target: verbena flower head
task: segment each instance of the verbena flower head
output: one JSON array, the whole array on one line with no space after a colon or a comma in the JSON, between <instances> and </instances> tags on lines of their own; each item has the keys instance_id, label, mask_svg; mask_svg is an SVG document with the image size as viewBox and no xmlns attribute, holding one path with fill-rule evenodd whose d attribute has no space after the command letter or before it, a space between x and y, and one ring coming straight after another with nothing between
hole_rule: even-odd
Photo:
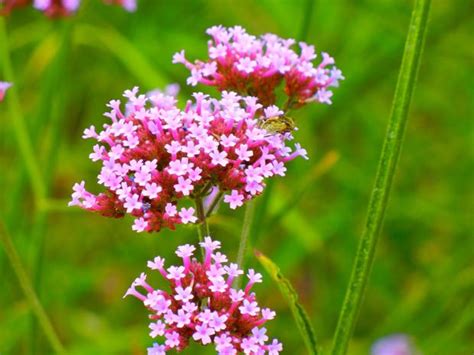
<instances>
[{"instance_id":1,"label":"verbena flower head","mask_svg":"<svg viewBox=\"0 0 474 355\"><path fill-rule=\"evenodd\" d=\"M0 101L3 101L4 98L7 90L12 86L12 83L8 82L6 82L0 81Z\"/></svg>"},{"instance_id":2,"label":"verbena flower head","mask_svg":"<svg viewBox=\"0 0 474 355\"><path fill-rule=\"evenodd\" d=\"M419 354L410 340L409 337L403 334L395 334L380 339L373 344L371 351L371 355L414 355Z\"/></svg>"},{"instance_id":3,"label":"verbena flower head","mask_svg":"<svg viewBox=\"0 0 474 355\"><path fill-rule=\"evenodd\" d=\"M164 354L171 349L182 351L192 340L203 345L212 344L219 354L236 354L240 352L247 354L264 354L277 355L282 349L282 345L275 338L270 343L263 324L275 317L275 312L267 308L261 308L257 302L255 293L251 292L253 285L262 281L262 276L250 268L246 275L248 281L243 290L232 287L233 281L243 273L236 264L228 263L225 255L217 251L220 247L220 243L207 236L200 245L205 251L204 261L200 262L193 257L196 247L187 244L178 247L176 253L183 261L182 265L165 267L165 259L158 257L148 263L148 267L160 273L170 285L167 290L155 289L146 282L146 274L142 273L132 284L124 296L132 295L144 303L150 312L150 334L152 338L161 337L161 341L148 348L148 355Z\"/></svg>"},{"instance_id":4,"label":"verbena flower head","mask_svg":"<svg viewBox=\"0 0 474 355\"><path fill-rule=\"evenodd\" d=\"M306 157L306 151L296 144L294 152L284 144L293 138L290 133L270 133L259 127L261 120L256 111L261 112L261 106L254 97L242 97L232 92L223 92L220 100L210 98L202 93L194 93L194 102L189 100L184 110L177 109L175 97L160 93L149 98L138 94L138 88L126 91L124 95L128 100L127 113L122 112L119 100L112 100L108 105L111 111L104 114L112 120L99 131L93 126L85 130L82 138L91 138L98 141L90 155L91 160L102 162L102 168L98 176L98 182L106 188L106 192L95 195L85 190L84 182L74 185L71 204L110 217L122 217L127 213L135 217L133 228L136 232L149 231L158 231L163 227L173 228L177 224L196 223L195 209L183 203L185 199L205 198L215 185L225 194L224 200L232 209L237 208L263 191L265 178L277 175L285 175L285 163L299 156ZM262 112L265 116L283 114L276 107L269 107Z\"/></svg>"},{"instance_id":5,"label":"verbena flower head","mask_svg":"<svg viewBox=\"0 0 474 355\"><path fill-rule=\"evenodd\" d=\"M14 8L31 4L35 8L45 13L49 17L57 18L58 17L70 16L76 12L80 6L81 0L0 0L0 15L6 15ZM136 11L136 0L104 0L106 3L119 5L128 11Z\"/></svg>"},{"instance_id":6,"label":"verbena flower head","mask_svg":"<svg viewBox=\"0 0 474 355\"><path fill-rule=\"evenodd\" d=\"M297 108L308 102L315 101L322 103L331 104L332 87L337 87L340 80L344 79L340 70L334 66L335 60L326 53L322 52L322 60L315 64L316 55L314 46L302 42L298 43L300 49L297 53L293 48L296 41L292 39L283 39L273 34L266 34L259 37L249 34L240 26L225 28L221 26L213 26L206 31L212 37L208 44L208 59L192 63L185 58L184 50L174 55L173 62L183 64L190 70L191 74L187 81L190 85L204 84L216 87L220 90L232 90L244 95L250 95L258 97L261 104L268 106L276 103L276 88L283 83L284 91L287 96L285 107L290 108Z\"/></svg>"}]
</instances>

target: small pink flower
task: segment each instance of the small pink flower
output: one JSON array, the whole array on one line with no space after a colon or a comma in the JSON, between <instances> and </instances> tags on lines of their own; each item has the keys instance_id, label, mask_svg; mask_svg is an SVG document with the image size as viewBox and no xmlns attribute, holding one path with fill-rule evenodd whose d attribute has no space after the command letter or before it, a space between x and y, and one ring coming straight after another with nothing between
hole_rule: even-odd
<instances>
[{"instance_id":1,"label":"small pink flower","mask_svg":"<svg viewBox=\"0 0 474 355\"><path fill-rule=\"evenodd\" d=\"M231 209L235 209L238 207L242 206L244 198L244 196L240 194L239 193L238 191L234 190L233 189L230 195L225 195L224 198L224 202L229 203Z\"/></svg>"},{"instance_id":2,"label":"small pink flower","mask_svg":"<svg viewBox=\"0 0 474 355\"><path fill-rule=\"evenodd\" d=\"M6 92L12 85L12 83L6 82L4 82L0 81L0 103L3 100Z\"/></svg>"},{"instance_id":3,"label":"small pink flower","mask_svg":"<svg viewBox=\"0 0 474 355\"><path fill-rule=\"evenodd\" d=\"M187 209L183 207L178 214L181 219L181 222L184 224L190 223L194 223L197 221L197 217L195 216L194 215L195 209L191 207Z\"/></svg>"},{"instance_id":4,"label":"small pink flower","mask_svg":"<svg viewBox=\"0 0 474 355\"><path fill-rule=\"evenodd\" d=\"M195 341L199 341L204 345L211 343L211 336L215 334L215 331L211 328L206 325L197 325L193 334L193 338Z\"/></svg>"},{"instance_id":5,"label":"small pink flower","mask_svg":"<svg viewBox=\"0 0 474 355\"><path fill-rule=\"evenodd\" d=\"M147 222L141 217L137 219L136 219L132 227L133 230L137 232L142 232L146 230L147 226Z\"/></svg>"},{"instance_id":6,"label":"small pink flower","mask_svg":"<svg viewBox=\"0 0 474 355\"><path fill-rule=\"evenodd\" d=\"M181 192L184 196L188 196L193 189L192 180L190 179L186 179L181 176L179 176L178 179L178 183L174 185L175 191L177 192Z\"/></svg>"},{"instance_id":7,"label":"small pink flower","mask_svg":"<svg viewBox=\"0 0 474 355\"><path fill-rule=\"evenodd\" d=\"M160 345L156 343L154 343L153 346L148 348L147 351L147 355L166 355L166 349L165 345Z\"/></svg>"},{"instance_id":8,"label":"small pink flower","mask_svg":"<svg viewBox=\"0 0 474 355\"><path fill-rule=\"evenodd\" d=\"M159 320L155 323L153 323L153 322L149 324L149 327L151 331L150 334L151 337L154 338L158 336L163 336L165 332L166 326L161 320Z\"/></svg>"}]
</instances>

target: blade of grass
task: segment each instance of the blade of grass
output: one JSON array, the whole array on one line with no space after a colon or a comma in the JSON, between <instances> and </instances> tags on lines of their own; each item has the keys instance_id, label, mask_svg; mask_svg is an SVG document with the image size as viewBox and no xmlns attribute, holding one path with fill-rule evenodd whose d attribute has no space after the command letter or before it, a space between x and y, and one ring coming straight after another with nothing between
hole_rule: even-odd
<instances>
[{"instance_id":1,"label":"blade of grass","mask_svg":"<svg viewBox=\"0 0 474 355\"><path fill-rule=\"evenodd\" d=\"M285 299L289 305L294 318L309 354L314 355L318 355L316 336L308 316L303 306L298 301L298 295L289 281L281 273L279 267L263 254L259 251L255 251L255 255L257 259L276 283Z\"/></svg>"},{"instance_id":2,"label":"blade of grass","mask_svg":"<svg viewBox=\"0 0 474 355\"><path fill-rule=\"evenodd\" d=\"M115 30L111 28L97 28L91 25L86 25L82 24L76 28L77 39L82 43L96 47L105 48L111 52L123 65L145 85L149 88L164 88L168 81L157 72L152 64L140 52L130 41Z\"/></svg>"},{"instance_id":3,"label":"blade of grass","mask_svg":"<svg viewBox=\"0 0 474 355\"><path fill-rule=\"evenodd\" d=\"M9 234L8 234L4 225L3 220L0 220L0 239L11 266L19 282L23 292L44 333L54 351L59 354L66 354L65 349L62 344L35 292L30 279L27 274L27 273L17 252Z\"/></svg>"},{"instance_id":4,"label":"blade of grass","mask_svg":"<svg viewBox=\"0 0 474 355\"><path fill-rule=\"evenodd\" d=\"M45 197L46 191L40 169L37 163L35 154L22 113L16 85L10 58L9 47L6 29L5 19L0 16L0 57L3 63L4 80L12 82L14 85L10 88L7 100L9 114L13 127L14 133L21 157L27 171L30 184L32 188L36 204Z\"/></svg>"},{"instance_id":5,"label":"blade of grass","mask_svg":"<svg viewBox=\"0 0 474 355\"><path fill-rule=\"evenodd\" d=\"M373 262L377 241L380 233L401 148L408 115L408 111L416 80L426 31L430 5L430 0L416 0L409 28L402 62L394 97L392 111L376 175L375 184L369 204L366 225L360 241L346 294L341 311L333 342L332 354L337 355L345 354L357 320Z\"/></svg>"},{"instance_id":6,"label":"blade of grass","mask_svg":"<svg viewBox=\"0 0 474 355\"><path fill-rule=\"evenodd\" d=\"M53 149L50 140L57 142L58 129L61 114L64 110L64 91L58 89L58 85L63 77L63 72L62 68L67 61L71 30L73 21L66 21L58 23L60 27L60 39L59 44L55 45L55 49L47 68L42 82L40 102L33 120L31 132L24 133L30 149L37 148L39 137L43 138L41 142L44 146L43 162L45 167L44 172L38 171L43 176L35 180L42 182L42 188L41 197L35 199L36 204L34 212L33 228L29 235L28 245L29 255L28 260L34 273L33 277L34 287L39 295L42 265L42 256L44 233L46 229L47 215L46 211L41 208L47 194L53 172L55 156L57 151ZM17 221L21 217L22 206L26 192L25 183L29 175L28 167L20 166L15 184L9 191L9 200L12 201L8 220ZM35 354L35 340L37 332L37 325L34 317L31 324L30 351ZM37 170L38 168L37 157L33 157ZM27 130L26 123L22 125L21 130ZM49 134L42 133L49 128ZM8 70L12 71L11 65ZM6 47L5 53L9 51Z\"/></svg>"},{"instance_id":7,"label":"blade of grass","mask_svg":"<svg viewBox=\"0 0 474 355\"><path fill-rule=\"evenodd\" d=\"M60 122L66 107L66 93L67 89L60 83L64 82L65 74L71 46L71 35L74 21L66 21L60 24L58 31L60 35L59 48L54 58L49 65L44 77L46 82L44 90L42 91L40 105L38 111L37 123L43 121L48 127L43 129L43 147L42 162L45 167L44 172L44 182L47 193L51 186L58 151L59 131ZM33 227L31 233L31 239L29 247L30 251L30 258L33 272L33 281L39 297L41 297L41 286L44 264L44 246L49 211L39 208L35 212ZM37 332L37 325L33 318L31 326L31 354L41 352L36 336ZM36 132L40 132L40 127L36 127Z\"/></svg>"}]
</instances>

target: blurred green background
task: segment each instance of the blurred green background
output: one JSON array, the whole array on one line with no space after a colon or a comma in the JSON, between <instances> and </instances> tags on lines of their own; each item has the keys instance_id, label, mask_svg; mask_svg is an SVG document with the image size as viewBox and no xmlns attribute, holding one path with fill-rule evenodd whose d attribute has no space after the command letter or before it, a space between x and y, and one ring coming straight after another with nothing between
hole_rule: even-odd
<instances>
[{"instance_id":1,"label":"blurred green background","mask_svg":"<svg viewBox=\"0 0 474 355\"><path fill-rule=\"evenodd\" d=\"M5 102L0 105L1 215L38 288L42 302L71 354L143 354L152 341L148 336L147 310L135 299L121 299L132 280L145 269L146 261L159 254L175 261L174 251L177 245L196 242L196 229L180 226L177 231L148 235L133 233L130 219L112 220L66 206L73 183L85 179L94 192L99 165L87 159L93 142L80 139L84 128L104 123L105 103L135 85L146 91L175 82L182 84L181 99L186 98L193 90L183 85L188 72L182 66L170 64L173 53L185 47L189 59L204 58L207 51L205 29L215 24L240 25L256 35L271 31L283 37L301 38L334 56L346 79L335 92L332 106L311 104L294 114L300 128L295 136L309 152L310 161L299 159L289 164L287 177L275 179L257 203L257 217L251 233L255 247L271 257L293 283L312 320L321 345L327 350L330 346L362 228L388 117L413 1L348 1L262 0L203 0L183 1L139 0L138 12L130 14L117 7L104 6L100 1L87 1L76 16L64 21L51 21L33 9L16 10L6 21L21 107L43 176L39 183L47 188L47 199L36 205L15 137L13 118L9 116ZM398 171L365 301L348 354L368 354L371 344L379 337L394 333L408 333L424 354L470 354L474 351L473 180L473 8L471 1L438 1L433 4L430 25ZM51 353L40 329L31 326L31 313L2 250L0 254L0 354ZM264 273L264 283L257 286L260 303L276 309L278 317L269 324L269 334L284 342L284 354L306 353L288 307L269 275ZM232 212L224 205L210 221L213 236L222 240L224 252L235 259L244 208ZM204 354L213 352L195 347L183 353ZM253 257L248 263L263 272Z\"/></svg>"}]
</instances>

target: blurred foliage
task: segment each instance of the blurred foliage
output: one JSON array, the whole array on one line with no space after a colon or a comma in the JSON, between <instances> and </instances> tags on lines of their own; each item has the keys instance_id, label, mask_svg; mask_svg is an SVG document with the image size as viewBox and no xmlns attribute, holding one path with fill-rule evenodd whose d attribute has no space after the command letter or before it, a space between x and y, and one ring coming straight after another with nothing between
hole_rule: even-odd
<instances>
[{"instance_id":1,"label":"blurred foliage","mask_svg":"<svg viewBox=\"0 0 474 355\"><path fill-rule=\"evenodd\" d=\"M172 54L185 47L189 58L203 57L207 51L205 29L216 24L241 25L254 34L273 32L284 37L303 36L305 16L311 16L305 40L332 54L347 78L335 92L332 106L311 105L294 114L300 129L295 134L312 158L291 162L287 177L276 179L257 202L260 207L253 230L255 247L270 256L292 282L313 323L320 344L327 350L336 324L362 226L389 113L412 4L406 0L316 1L312 7L304 0L192 0L184 1L141 0L135 14L87 0L76 17L62 21L51 21L32 9L16 10L7 20L17 87L49 198L36 209L5 105L0 105L1 212L20 252L35 279L42 300L62 340L72 354L142 354L150 343L146 310L134 299L120 299L132 280L145 268L146 261L158 254L174 260L173 251L178 244L196 242L196 229L181 227L175 232L166 231L153 235L138 235L131 230L131 220L110 220L66 206L73 183L84 179L94 184L99 167L87 159L93 144L80 138L85 127L103 124L105 103L136 84L146 91L172 82L185 83L186 70L171 63ZM384 335L401 332L410 335L424 354L470 354L474 349L473 205L473 60L472 39L473 7L471 1L434 2L428 35L399 168L368 291L349 354L368 354L371 342ZM0 251L0 353L21 355L33 347L38 355L51 352L40 330L32 331L31 315L4 255ZM269 333L283 341L286 354L302 354L305 350L288 307L267 273L264 282L256 288L262 303L277 310L277 318L269 324ZM235 259L243 210L231 211L224 206L210 221L213 235L223 241L224 251ZM69 26L71 32L65 48L60 40ZM182 85L181 98L186 98L193 89ZM193 346L187 353L213 353ZM258 270L262 270L254 258L249 263Z\"/></svg>"}]
</instances>

